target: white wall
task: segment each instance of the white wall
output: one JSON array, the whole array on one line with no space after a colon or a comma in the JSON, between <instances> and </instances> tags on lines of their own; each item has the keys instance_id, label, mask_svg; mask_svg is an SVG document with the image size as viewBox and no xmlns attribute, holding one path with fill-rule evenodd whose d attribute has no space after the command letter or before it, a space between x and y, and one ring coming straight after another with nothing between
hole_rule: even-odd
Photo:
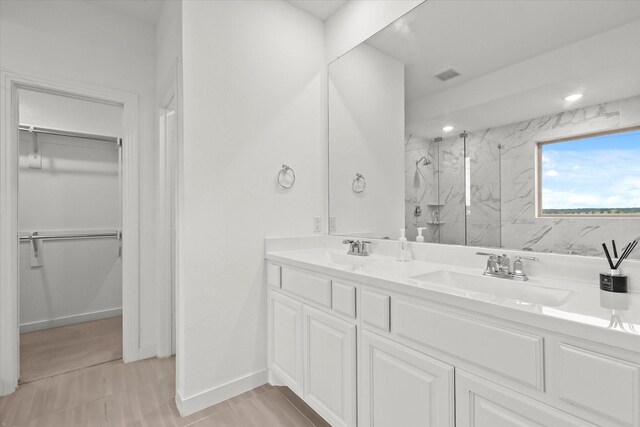
<instances>
[{"instance_id":1,"label":"white wall","mask_svg":"<svg viewBox=\"0 0 640 427\"><path fill-rule=\"evenodd\" d=\"M156 308L154 262L155 173L156 155L154 147L155 129L155 31L153 26L114 13L86 2L60 0L56 1L0 1L0 65L5 69L15 72L48 77L56 80L81 82L136 93L140 98L140 213L142 220L140 232L140 311L140 346L147 355L155 346L155 314Z\"/></svg>"},{"instance_id":2,"label":"white wall","mask_svg":"<svg viewBox=\"0 0 640 427\"><path fill-rule=\"evenodd\" d=\"M165 1L156 28L156 79L158 91L158 101L161 103L168 86L172 84L181 70L182 32L182 5L180 1Z\"/></svg>"},{"instance_id":3,"label":"white wall","mask_svg":"<svg viewBox=\"0 0 640 427\"><path fill-rule=\"evenodd\" d=\"M322 216L324 211L324 169L326 162L324 138L326 78L324 70L324 38L322 22L283 1L239 2L184 1L183 6L184 146L182 203L179 210L180 243L178 302L178 399L181 412L189 413L237 393L244 387L266 382L266 288L264 284L263 238L267 236L312 234L313 216ZM278 187L275 177L284 162L296 170L297 182L288 192Z\"/></svg>"},{"instance_id":4,"label":"white wall","mask_svg":"<svg viewBox=\"0 0 640 427\"><path fill-rule=\"evenodd\" d=\"M417 6L426 0L350 0L327 20L325 24L326 60L330 62L341 56Z\"/></svg>"},{"instance_id":5,"label":"white wall","mask_svg":"<svg viewBox=\"0 0 640 427\"><path fill-rule=\"evenodd\" d=\"M360 45L329 65L329 192L330 216L336 218L335 234L342 234L397 238L400 230L404 226L404 64L367 45ZM357 173L361 173L366 180L366 189L361 193L354 192L351 185Z\"/></svg>"}]
</instances>

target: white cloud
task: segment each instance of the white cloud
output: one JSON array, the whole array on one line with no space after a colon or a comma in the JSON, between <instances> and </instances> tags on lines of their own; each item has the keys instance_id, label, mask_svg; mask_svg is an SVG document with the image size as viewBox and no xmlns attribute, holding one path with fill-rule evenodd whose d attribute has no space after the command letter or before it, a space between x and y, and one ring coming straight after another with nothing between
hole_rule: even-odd
<instances>
[{"instance_id":1,"label":"white cloud","mask_svg":"<svg viewBox=\"0 0 640 427\"><path fill-rule=\"evenodd\" d=\"M548 209L589 208L621 208L640 207L640 170L636 159L640 158L640 149L622 150L613 150L548 152L543 154L548 160L543 160L542 171L545 178L557 177L543 180L543 208Z\"/></svg>"}]
</instances>

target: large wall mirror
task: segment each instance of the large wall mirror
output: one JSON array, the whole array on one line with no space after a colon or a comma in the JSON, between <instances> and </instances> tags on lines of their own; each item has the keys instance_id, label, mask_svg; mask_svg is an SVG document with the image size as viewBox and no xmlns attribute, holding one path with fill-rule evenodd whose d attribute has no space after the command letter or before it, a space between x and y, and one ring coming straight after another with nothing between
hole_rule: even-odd
<instances>
[{"instance_id":1,"label":"large wall mirror","mask_svg":"<svg viewBox=\"0 0 640 427\"><path fill-rule=\"evenodd\" d=\"M329 65L329 211L330 234L397 239L401 228L406 228L408 240L415 240L420 228L426 242L599 256L602 242L618 239L623 245L640 233L640 1L477 1L427 1Z\"/></svg>"}]
</instances>

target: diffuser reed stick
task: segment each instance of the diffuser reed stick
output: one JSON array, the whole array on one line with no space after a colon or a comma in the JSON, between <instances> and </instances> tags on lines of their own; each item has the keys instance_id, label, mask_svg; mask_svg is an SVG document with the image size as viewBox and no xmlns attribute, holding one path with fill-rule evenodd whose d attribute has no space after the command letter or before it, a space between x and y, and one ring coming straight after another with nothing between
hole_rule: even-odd
<instances>
[{"instance_id":1,"label":"diffuser reed stick","mask_svg":"<svg viewBox=\"0 0 640 427\"><path fill-rule=\"evenodd\" d=\"M614 269L614 265L608 249L605 243L602 243L602 246L608 262L612 270Z\"/></svg>"},{"instance_id":2,"label":"diffuser reed stick","mask_svg":"<svg viewBox=\"0 0 640 427\"><path fill-rule=\"evenodd\" d=\"M629 244L613 268L613 269L617 270L622 263L633 251L634 250L638 243L638 239L635 240Z\"/></svg>"}]
</instances>

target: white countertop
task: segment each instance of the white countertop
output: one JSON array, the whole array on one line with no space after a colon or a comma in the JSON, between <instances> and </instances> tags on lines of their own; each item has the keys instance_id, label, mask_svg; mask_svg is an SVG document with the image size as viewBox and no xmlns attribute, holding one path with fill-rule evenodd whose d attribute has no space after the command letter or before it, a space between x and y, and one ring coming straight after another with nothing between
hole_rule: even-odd
<instances>
[{"instance_id":1,"label":"white countertop","mask_svg":"<svg viewBox=\"0 0 640 427\"><path fill-rule=\"evenodd\" d=\"M569 296L555 299L548 304L519 300L512 297L498 296L485 292L417 280L412 277L432 272L445 271L465 273L475 275L482 281L482 270L456 265L416 260L407 263L397 262L394 257L375 255L368 257L347 256L344 251L328 248L316 248L290 251L266 251L266 258L273 261L329 275L334 277L380 287L392 291L416 296L474 311L602 343L624 348L636 352L640 352L640 294L635 292L618 294L602 291L597 286L555 278L531 277L527 283L502 279L508 286L523 287L543 296L547 288L552 288L550 292ZM346 266L341 261L354 263L362 265Z\"/></svg>"}]
</instances>

